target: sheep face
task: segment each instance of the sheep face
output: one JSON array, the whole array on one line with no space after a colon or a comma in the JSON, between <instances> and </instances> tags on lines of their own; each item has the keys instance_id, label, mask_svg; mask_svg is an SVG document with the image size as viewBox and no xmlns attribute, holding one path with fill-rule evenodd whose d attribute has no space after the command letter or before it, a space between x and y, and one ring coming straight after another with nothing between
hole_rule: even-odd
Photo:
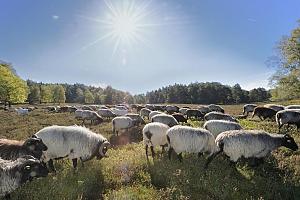
<instances>
[{"instance_id":1,"label":"sheep face","mask_svg":"<svg viewBox=\"0 0 300 200\"><path fill-rule=\"evenodd\" d=\"M283 138L282 145L283 146L290 149L294 151L298 150L298 146L295 142L293 138L294 137L289 136L291 135L285 134Z\"/></svg>"},{"instance_id":2,"label":"sheep face","mask_svg":"<svg viewBox=\"0 0 300 200\"><path fill-rule=\"evenodd\" d=\"M29 150L34 151L46 151L48 149L46 145L43 142L41 138L36 138L38 137L34 136L33 137L26 140L23 145L27 147Z\"/></svg>"},{"instance_id":3,"label":"sheep face","mask_svg":"<svg viewBox=\"0 0 300 200\"><path fill-rule=\"evenodd\" d=\"M49 171L48 170L45 164L45 163L42 162L31 156L25 156L30 159L26 159L23 164L18 167L18 169L17 173L20 173L21 179L21 184L31 180L34 178L42 177L46 177L47 176ZM20 159L25 159L23 158L22 158Z\"/></svg>"},{"instance_id":4,"label":"sheep face","mask_svg":"<svg viewBox=\"0 0 300 200\"><path fill-rule=\"evenodd\" d=\"M104 157L108 157L106 154L109 147L111 146L109 142L107 141L106 141L101 144L100 145L99 149L96 155L97 159L99 160L103 158Z\"/></svg>"}]
</instances>

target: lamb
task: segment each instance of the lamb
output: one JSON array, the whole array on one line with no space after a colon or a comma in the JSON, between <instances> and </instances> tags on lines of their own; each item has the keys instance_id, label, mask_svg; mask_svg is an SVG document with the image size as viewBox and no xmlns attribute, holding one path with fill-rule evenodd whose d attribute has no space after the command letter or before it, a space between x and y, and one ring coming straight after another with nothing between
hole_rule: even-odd
<instances>
[{"instance_id":1,"label":"lamb","mask_svg":"<svg viewBox=\"0 0 300 200\"><path fill-rule=\"evenodd\" d=\"M158 122L168 125L170 127L172 127L179 124L177 120L171 115L163 114L157 114L159 115L154 115L156 116L152 117L151 122Z\"/></svg>"},{"instance_id":2,"label":"lamb","mask_svg":"<svg viewBox=\"0 0 300 200\"><path fill-rule=\"evenodd\" d=\"M290 109L288 110L283 110L276 113L276 121L278 125L279 129L280 131L280 128L285 124L289 124L287 125L293 124L297 126L297 129L300 129L300 110L296 110Z\"/></svg>"},{"instance_id":3,"label":"lamb","mask_svg":"<svg viewBox=\"0 0 300 200\"><path fill-rule=\"evenodd\" d=\"M46 177L48 175L48 171L46 166L37 159L31 156L25 156L13 161L0 159L0 197L10 198L10 193L12 192L23 184L24 184L28 181L30 181L34 178L42 177Z\"/></svg>"},{"instance_id":4,"label":"lamb","mask_svg":"<svg viewBox=\"0 0 300 200\"><path fill-rule=\"evenodd\" d=\"M200 128L193 128L191 127L178 125L171 128L167 131L167 139L169 147L168 156L170 160L171 158L171 154L173 150L175 151L180 162L182 162L182 152L194 153L198 153L198 157L202 153L207 152L211 155L212 154L217 150L214 140L215 140L214 136L208 131L204 129Z\"/></svg>"},{"instance_id":5,"label":"lamb","mask_svg":"<svg viewBox=\"0 0 300 200\"><path fill-rule=\"evenodd\" d=\"M243 107L243 115L249 116L248 115L249 113L254 111L254 109L258 106L255 104L245 104Z\"/></svg>"},{"instance_id":6,"label":"lamb","mask_svg":"<svg viewBox=\"0 0 300 200\"><path fill-rule=\"evenodd\" d=\"M20 108L14 110L16 111L18 115L24 116L29 114L29 110L27 109L25 109L20 107Z\"/></svg>"},{"instance_id":7,"label":"lamb","mask_svg":"<svg viewBox=\"0 0 300 200\"><path fill-rule=\"evenodd\" d=\"M209 104L211 105L208 105L208 107L210 111L214 111L224 113L224 110L221 106L213 104Z\"/></svg>"},{"instance_id":8,"label":"lamb","mask_svg":"<svg viewBox=\"0 0 300 200\"><path fill-rule=\"evenodd\" d=\"M205 115L204 118L206 121L211 120L224 120L234 122L238 122L235 118L227 114L219 113L221 112L217 112L213 111L215 112L210 112Z\"/></svg>"},{"instance_id":9,"label":"lamb","mask_svg":"<svg viewBox=\"0 0 300 200\"><path fill-rule=\"evenodd\" d=\"M150 119L149 116L149 115L151 112L151 110L146 108L142 108L140 111L140 114L143 118L146 117L149 119Z\"/></svg>"},{"instance_id":10,"label":"lamb","mask_svg":"<svg viewBox=\"0 0 300 200\"><path fill-rule=\"evenodd\" d=\"M284 110L286 108L284 106L280 105L271 104L268 104L264 105L264 107L273 109L274 110L277 112L281 110Z\"/></svg>"},{"instance_id":11,"label":"lamb","mask_svg":"<svg viewBox=\"0 0 300 200\"><path fill-rule=\"evenodd\" d=\"M164 114L162 112L158 111L151 111L149 114L149 119L151 120L152 117L158 114Z\"/></svg>"},{"instance_id":12,"label":"lamb","mask_svg":"<svg viewBox=\"0 0 300 200\"><path fill-rule=\"evenodd\" d=\"M34 135L33 137L28 139L25 141L21 141L4 139L0 139L0 158L7 160L15 160L21 156L30 155L38 159L40 159L43 153L43 151L47 151L47 147L43 142L41 138L36 138Z\"/></svg>"},{"instance_id":13,"label":"lamb","mask_svg":"<svg viewBox=\"0 0 300 200\"><path fill-rule=\"evenodd\" d=\"M187 123L187 119L185 118L183 114L179 113L175 113L171 115L174 117L180 124L180 122Z\"/></svg>"},{"instance_id":14,"label":"lamb","mask_svg":"<svg viewBox=\"0 0 300 200\"><path fill-rule=\"evenodd\" d=\"M97 134L88 129L84 127L78 126L58 126L54 125L42 129L35 134L37 137L41 138L48 148L49 149L43 153L42 160L48 163L50 169L55 172L55 169L53 163L53 159L66 158L72 160L74 169L76 169L77 165L77 160L80 159L83 166L83 162L93 159L95 157L99 160L103 158L103 157L107 157L106 153L108 148L110 144L107 139L100 134Z\"/></svg>"},{"instance_id":15,"label":"lamb","mask_svg":"<svg viewBox=\"0 0 300 200\"><path fill-rule=\"evenodd\" d=\"M290 106L286 106L285 109L300 109L300 105L288 105Z\"/></svg>"},{"instance_id":16,"label":"lamb","mask_svg":"<svg viewBox=\"0 0 300 200\"><path fill-rule=\"evenodd\" d=\"M204 116L201 112L201 111L194 109L189 109L186 111L187 119L189 119L193 117L196 119L203 119Z\"/></svg>"},{"instance_id":17,"label":"lamb","mask_svg":"<svg viewBox=\"0 0 300 200\"><path fill-rule=\"evenodd\" d=\"M174 105L167 105L166 108L167 113L170 114L177 112L179 112L179 107Z\"/></svg>"},{"instance_id":18,"label":"lamb","mask_svg":"<svg viewBox=\"0 0 300 200\"><path fill-rule=\"evenodd\" d=\"M216 138L215 142L219 150L217 151L206 160L205 169L215 156L222 152L223 152L230 158L231 162L237 162L239 158L243 157L246 158L253 158L255 162L258 158L260 161L274 150L282 146L290 149L296 151L298 147L293 138L287 134L283 135L279 134L271 134L261 130L230 130L232 131L227 131L220 134ZM258 163L253 163L256 165Z\"/></svg>"},{"instance_id":19,"label":"lamb","mask_svg":"<svg viewBox=\"0 0 300 200\"><path fill-rule=\"evenodd\" d=\"M129 117L123 116L119 116L121 117L115 117L112 121L112 130L113 134L117 134L118 136L118 132L123 129L126 129L126 131L130 130L128 129L134 126L134 121Z\"/></svg>"},{"instance_id":20,"label":"lamb","mask_svg":"<svg viewBox=\"0 0 300 200\"><path fill-rule=\"evenodd\" d=\"M146 154L147 160L148 158L148 146L150 146L150 147L152 155L153 158L155 154L153 148L156 146L161 146L162 148L162 154L164 151L164 149L167 144L167 137L166 133L169 128L170 127L166 125L158 122L153 122L144 126L142 133L143 133L143 141L145 145Z\"/></svg>"},{"instance_id":21,"label":"lamb","mask_svg":"<svg viewBox=\"0 0 300 200\"><path fill-rule=\"evenodd\" d=\"M141 125L146 124L143 118L138 114L133 113L129 113L124 116L129 117L134 121L134 125Z\"/></svg>"},{"instance_id":22,"label":"lamb","mask_svg":"<svg viewBox=\"0 0 300 200\"><path fill-rule=\"evenodd\" d=\"M118 116L125 116L128 112L128 110L123 110L115 108L111 108L111 111Z\"/></svg>"},{"instance_id":23,"label":"lamb","mask_svg":"<svg viewBox=\"0 0 300 200\"><path fill-rule=\"evenodd\" d=\"M276 115L276 111L274 109L263 107L256 107L254 110L253 114L252 115L252 119L255 115L258 116L262 121L268 118L272 120L275 116Z\"/></svg>"},{"instance_id":24,"label":"lamb","mask_svg":"<svg viewBox=\"0 0 300 200\"><path fill-rule=\"evenodd\" d=\"M212 133L215 138L221 133L225 131L234 130L239 130L244 129L238 123L229 121L221 120L210 120L204 123L203 127L204 128Z\"/></svg>"},{"instance_id":25,"label":"lamb","mask_svg":"<svg viewBox=\"0 0 300 200\"><path fill-rule=\"evenodd\" d=\"M113 118L117 116L115 113L114 113L109 109L99 109L97 112L100 116L104 118L108 118L109 120L109 118Z\"/></svg>"}]
</instances>

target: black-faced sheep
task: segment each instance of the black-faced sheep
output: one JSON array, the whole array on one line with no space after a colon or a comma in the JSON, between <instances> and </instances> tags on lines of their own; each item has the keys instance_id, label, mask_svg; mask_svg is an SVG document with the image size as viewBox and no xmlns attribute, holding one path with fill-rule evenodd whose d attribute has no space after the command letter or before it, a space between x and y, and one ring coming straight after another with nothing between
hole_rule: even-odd
<instances>
[{"instance_id":1,"label":"black-faced sheep","mask_svg":"<svg viewBox=\"0 0 300 200\"><path fill-rule=\"evenodd\" d=\"M251 111L252 113L257 106L256 104L247 104L243 106L243 115L244 115L248 116Z\"/></svg>"},{"instance_id":2,"label":"black-faced sheep","mask_svg":"<svg viewBox=\"0 0 300 200\"><path fill-rule=\"evenodd\" d=\"M144 118L145 116L148 120L149 119L149 115L151 112L151 110L146 108L142 108L140 111L140 115Z\"/></svg>"},{"instance_id":3,"label":"black-faced sheep","mask_svg":"<svg viewBox=\"0 0 300 200\"><path fill-rule=\"evenodd\" d=\"M126 129L126 131L127 131L135 125L133 120L129 117L123 116L119 116L121 117L115 117L112 121L112 130L113 134L114 134L118 135L119 131Z\"/></svg>"},{"instance_id":4,"label":"black-faced sheep","mask_svg":"<svg viewBox=\"0 0 300 200\"><path fill-rule=\"evenodd\" d=\"M262 121L268 118L272 120L273 119L275 118L276 112L274 109L263 107L256 107L254 110L253 114L252 115L252 119L254 116L258 116Z\"/></svg>"},{"instance_id":5,"label":"black-faced sheep","mask_svg":"<svg viewBox=\"0 0 300 200\"><path fill-rule=\"evenodd\" d=\"M224 110L221 106L213 104L209 104L211 105L208 105L209 110L212 111L224 113Z\"/></svg>"},{"instance_id":6,"label":"black-faced sheep","mask_svg":"<svg viewBox=\"0 0 300 200\"><path fill-rule=\"evenodd\" d=\"M222 120L210 120L206 122L205 123L202 127L209 131L213 134L215 138L221 133L225 131L234 130L239 130L243 129L240 124L239 124L235 122L228 121Z\"/></svg>"},{"instance_id":7,"label":"black-faced sheep","mask_svg":"<svg viewBox=\"0 0 300 200\"><path fill-rule=\"evenodd\" d=\"M273 109L274 110L277 112L281 110L284 110L285 108L285 107L281 105L271 104L268 104L264 105L264 107Z\"/></svg>"},{"instance_id":8,"label":"black-faced sheep","mask_svg":"<svg viewBox=\"0 0 300 200\"><path fill-rule=\"evenodd\" d=\"M191 119L193 117L196 119L203 119L204 115L205 114L201 113L201 111L194 109L189 109L186 111L187 119Z\"/></svg>"},{"instance_id":9,"label":"black-faced sheep","mask_svg":"<svg viewBox=\"0 0 300 200\"><path fill-rule=\"evenodd\" d=\"M163 114L158 114L151 118L151 122L158 122L168 125L170 127L172 127L179 124L177 120L171 115Z\"/></svg>"},{"instance_id":10,"label":"black-faced sheep","mask_svg":"<svg viewBox=\"0 0 300 200\"><path fill-rule=\"evenodd\" d=\"M235 122L238 122L235 118L227 114L222 113L218 112L217 112L213 111L215 112L210 112L205 115L204 118L206 121L211 120L223 120Z\"/></svg>"},{"instance_id":11,"label":"black-faced sheep","mask_svg":"<svg viewBox=\"0 0 300 200\"><path fill-rule=\"evenodd\" d=\"M276 121L278 125L279 130L285 124L291 125L292 124L297 126L297 130L298 129L300 128L300 109L298 110L293 109L289 109L287 110L283 110L276 113Z\"/></svg>"},{"instance_id":12,"label":"black-faced sheep","mask_svg":"<svg viewBox=\"0 0 300 200\"><path fill-rule=\"evenodd\" d=\"M175 113L171 115L180 123L181 121L183 123L187 123L187 119L185 118L183 114L179 113Z\"/></svg>"}]
</instances>

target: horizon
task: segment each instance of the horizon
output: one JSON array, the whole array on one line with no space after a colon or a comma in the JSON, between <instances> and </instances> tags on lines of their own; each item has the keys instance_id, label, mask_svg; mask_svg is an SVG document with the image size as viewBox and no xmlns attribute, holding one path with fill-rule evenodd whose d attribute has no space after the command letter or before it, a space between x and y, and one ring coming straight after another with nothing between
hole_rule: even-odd
<instances>
[{"instance_id":1,"label":"horizon","mask_svg":"<svg viewBox=\"0 0 300 200\"><path fill-rule=\"evenodd\" d=\"M66 83L71 84L80 83L91 86L104 87L109 85L116 89L129 92L133 94L141 94L177 83L186 85L195 82L218 82L224 85L232 86L237 83L244 89L249 90L260 87L268 88L268 80L274 72L274 68L267 67L265 63L269 57L273 55L276 44L284 35L289 35L290 31L295 28L300 17L300 2L295 0L284 1L250 1L242 2L231 0L226 2L189 0L184 3L180 0L148 1L139 0L117 1L74 1L60 1L36 2L32 0L22 1L0 1L0 6L5 9L0 14L0 24L3 28L0 32L0 44L1 60L12 64L21 78L46 83ZM268 8L268 13L263 12Z\"/></svg>"}]
</instances>

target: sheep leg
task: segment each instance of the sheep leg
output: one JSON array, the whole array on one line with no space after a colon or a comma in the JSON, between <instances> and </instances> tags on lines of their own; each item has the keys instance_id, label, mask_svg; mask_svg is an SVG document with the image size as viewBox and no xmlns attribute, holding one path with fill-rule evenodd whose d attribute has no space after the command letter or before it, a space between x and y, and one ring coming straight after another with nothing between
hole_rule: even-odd
<instances>
[{"instance_id":1,"label":"sheep leg","mask_svg":"<svg viewBox=\"0 0 300 200\"><path fill-rule=\"evenodd\" d=\"M162 149L161 155L162 157L165 151L165 146L163 145L162 146L161 145Z\"/></svg>"},{"instance_id":2,"label":"sheep leg","mask_svg":"<svg viewBox=\"0 0 300 200\"><path fill-rule=\"evenodd\" d=\"M204 154L202 152L198 152L198 158L199 158Z\"/></svg>"},{"instance_id":3,"label":"sheep leg","mask_svg":"<svg viewBox=\"0 0 300 200\"><path fill-rule=\"evenodd\" d=\"M145 147L146 154L147 160L148 158L148 147L147 143Z\"/></svg>"},{"instance_id":4,"label":"sheep leg","mask_svg":"<svg viewBox=\"0 0 300 200\"><path fill-rule=\"evenodd\" d=\"M53 161L51 158L48 162L49 169L53 172L56 172L56 170L54 166Z\"/></svg>"},{"instance_id":5,"label":"sheep leg","mask_svg":"<svg viewBox=\"0 0 300 200\"><path fill-rule=\"evenodd\" d=\"M153 146L150 146L151 151L153 159L155 156L155 154Z\"/></svg>"},{"instance_id":6,"label":"sheep leg","mask_svg":"<svg viewBox=\"0 0 300 200\"><path fill-rule=\"evenodd\" d=\"M204 169L207 169L208 167L208 166L213 159L222 152L223 152L223 147L221 146L219 151L218 151L214 153L208 157L206 162L205 165Z\"/></svg>"},{"instance_id":7,"label":"sheep leg","mask_svg":"<svg viewBox=\"0 0 300 200\"><path fill-rule=\"evenodd\" d=\"M75 159L72 159L73 167L75 170L77 167L77 158L73 158Z\"/></svg>"},{"instance_id":8,"label":"sheep leg","mask_svg":"<svg viewBox=\"0 0 300 200\"><path fill-rule=\"evenodd\" d=\"M82 158L80 158L81 162L81 165L83 169L84 167L84 162Z\"/></svg>"},{"instance_id":9,"label":"sheep leg","mask_svg":"<svg viewBox=\"0 0 300 200\"><path fill-rule=\"evenodd\" d=\"M169 160L171 160L171 156L173 149L174 148L170 147L168 152L168 156Z\"/></svg>"},{"instance_id":10,"label":"sheep leg","mask_svg":"<svg viewBox=\"0 0 300 200\"><path fill-rule=\"evenodd\" d=\"M7 194L3 197L6 199L11 199L11 195L9 194Z\"/></svg>"},{"instance_id":11,"label":"sheep leg","mask_svg":"<svg viewBox=\"0 0 300 200\"><path fill-rule=\"evenodd\" d=\"M182 162L183 157L182 159L182 153L179 153L177 156L180 162Z\"/></svg>"}]
</instances>

